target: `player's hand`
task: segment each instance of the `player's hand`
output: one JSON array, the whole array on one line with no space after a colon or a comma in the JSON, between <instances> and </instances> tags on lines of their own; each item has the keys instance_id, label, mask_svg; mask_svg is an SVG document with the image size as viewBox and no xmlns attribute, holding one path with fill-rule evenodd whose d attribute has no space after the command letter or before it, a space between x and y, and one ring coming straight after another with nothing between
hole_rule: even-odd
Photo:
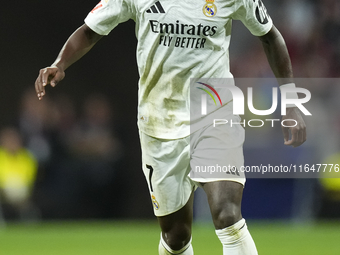
<instances>
[{"instance_id":1,"label":"player's hand","mask_svg":"<svg viewBox=\"0 0 340 255\"><path fill-rule=\"evenodd\" d=\"M286 115L282 117L282 120L287 120L285 123L286 126L294 126L296 123L293 121L288 121L287 119L292 119L296 121L297 125L294 127L283 127L282 125L282 129L284 137L284 144L288 146L292 146L295 147L299 146L305 142L306 140L306 126L298 108L294 107L295 108L287 108ZM291 134L291 139L290 136L290 132Z\"/></svg>"},{"instance_id":2,"label":"player's hand","mask_svg":"<svg viewBox=\"0 0 340 255\"><path fill-rule=\"evenodd\" d=\"M39 100L41 100L45 94L45 86L49 84L53 87L54 87L65 77L65 73L61 68L54 66L50 66L52 67L47 67L40 70L39 75L35 82L35 89Z\"/></svg>"}]
</instances>

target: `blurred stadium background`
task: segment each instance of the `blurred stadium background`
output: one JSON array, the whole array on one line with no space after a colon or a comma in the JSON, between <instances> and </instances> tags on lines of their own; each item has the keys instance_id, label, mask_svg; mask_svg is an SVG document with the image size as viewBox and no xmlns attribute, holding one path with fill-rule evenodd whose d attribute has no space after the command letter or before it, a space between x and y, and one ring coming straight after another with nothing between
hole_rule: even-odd
<instances>
[{"instance_id":1,"label":"blurred stadium background","mask_svg":"<svg viewBox=\"0 0 340 255\"><path fill-rule=\"evenodd\" d=\"M33 1L9 1L2 3L0 14L2 39L0 43L1 68L0 105L0 254L136 254L156 254L159 232L140 165L140 152L136 120L138 75L135 58L135 46L134 23L130 21L119 26L106 38L102 39L86 57L67 71L66 79L54 89L47 88L47 95L41 103L36 98L33 85L40 68L50 65L68 36L83 23L83 19L97 2L92 0L66 1ZM280 128L255 130L246 128L247 136L244 149L247 165L271 164L278 165L288 162L296 164L340 163L340 121L339 106L340 86L338 78L340 74L340 2L336 0L263 0L275 23L285 38L292 58L295 77L309 78L310 86L303 86L312 92L312 100L308 107L314 116L305 118L308 126L308 142L301 147L293 149L283 147ZM244 193L243 212L261 254L339 254L340 218L340 179L325 179L321 177L310 179L248 179ZM235 77L273 77L258 39L254 38L240 22L234 22L231 50L231 68ZM195 254L221 254L221 248L213 230L204 194L198 190L195 203L195 222L193 238ZM22 182L13 180L5 185L3 180L7 162L26 170ZM18 161L8 161L8 152L21 152ZM325 78L323 84L311 82L316 78ZM263 96L267 93L263 87Z\"/></svg>"}]
</instances>

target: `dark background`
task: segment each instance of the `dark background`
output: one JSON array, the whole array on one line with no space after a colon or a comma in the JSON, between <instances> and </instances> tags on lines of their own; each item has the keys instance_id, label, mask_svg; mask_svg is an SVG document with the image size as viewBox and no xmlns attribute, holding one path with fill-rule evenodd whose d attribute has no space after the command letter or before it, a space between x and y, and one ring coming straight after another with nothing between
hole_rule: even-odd
<instances>
[{"instance_id":1,"label":"dark background","mask_svg":"<svg viewBox=\"0 0 340 255\"><path fill-rule=\"evenodd\" d=\"M40 69L53 63L63 44L73 31L83 24L83 20L96 3L96 1L86 0L88 1L16 1L4 3L0 11L1 27L1 72L2 76L1 97L1 124L10 122L15 119L13 106L17 105L23 90L33 87L34 82ZM135 54L136 39L134 33L134 23L130 21L117 27L109 36L105 38L81 61L69 68L66 79L58 86L57 91L62 90L77 96L78 100L94 91L100 91L105 94L109 93L116 106L126 111L125 115L129 115L136 109L137 87L138 76L136 67ZM49 94L51 90L49 88L47 92Z\"/></svg>"},{"instance_id":2,"label":"dark background","mask_svg":"<svg viewBox=\"0 0 340 255\"><path fill-rule=\"evenodd\" d=\"M109 36L104 38L80 61L68 69L64 80L55 88L48 87L46 91L48 97L53 97L53 94L64 93L71 95L79 109L83 98L95 91L109 96L115 108L115 112L124 145L129 151L122 162L121 172L121 180L114 185L120 185L117 194L110 194L119 198L115 207L125 207L124 216L144 217L152 212L146 184L141 168L140 152L138 134L136 122L138 76L135 55L135 49L137 41L134 32L134 21L129 21L117 27ZM22 94L28 89L34 91L34 83L40 69L52 64L64 43L74 30L83 24L83 20L97 2L92 0L82 1L36 1L16 1L3 3L0 10L1 28L1 46L0 50L1 68L0 105L0 126L16 125Z\"/></svg>"}]
</instances>

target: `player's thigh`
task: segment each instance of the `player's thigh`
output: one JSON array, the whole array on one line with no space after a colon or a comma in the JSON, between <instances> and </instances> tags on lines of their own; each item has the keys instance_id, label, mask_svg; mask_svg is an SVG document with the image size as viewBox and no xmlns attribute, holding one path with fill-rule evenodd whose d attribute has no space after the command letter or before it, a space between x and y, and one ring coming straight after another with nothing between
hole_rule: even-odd
<instances>
[{"instance_id":1,"label":"player's thigh","mask_svg":"<svg viewBox=\"0 0 340 255\"><path fill-rule=\"evenodd\" d=\"M188 177L190 170L190 143L189 138L184 138L172 140L154 138L140 132L140 138L142 149L142 166L144 174L148 183L151 198L154 208L154 212L157 217L170 215L178 211L187 204L192 193L192 192L196 187L195 183Z\"/></svg>"},{"instance_id":2,"label":"player's thigh","mask_svg":"<svg viewBox=\"0 0 340 255\"><path fill-rule=\"evenodd\" d=\"M243 193L243 186L241 183L233 181L216 181L212 182L202 183L202 186L207 196L214 224L216 229L222 229L231 225L242 219L241 209L241 205Z\"/></svg>"},{"instance_id":3,"label":"player's thigh","mask_svg":"<svg viewBox=\"0 0 340 255\"><path fill-rule=\"evenodd\" d=\"M159 224L162 230L163 240L174 239L178 239L169 241L176 242L184 242L183 245L190 241L191 235L191 231L193 216L193 203L194 193L193 191L187 203L182 208L175 212L165 216L158 217Z\"/></svg>"},{"instance_id":4,"label":"player's thigh","mask_svg":"<svg viewBox=\"0 0 340 255\"><path fill-rule=\"evenodd\" d=\"M245 184L245 174L241 171L244 164L243 146L245 135L244 128L239 125L227 126L229 125L221 125L213 126L212 124L203 128L192 134L190 142L191 144L191 158L190 163L191 167L190 178L197 183L202 183L220 181L231 181L238 182L243 185ZM240 120L238 116L231 115L230 118L235 122Z\"/></svg>"}]
</instances>

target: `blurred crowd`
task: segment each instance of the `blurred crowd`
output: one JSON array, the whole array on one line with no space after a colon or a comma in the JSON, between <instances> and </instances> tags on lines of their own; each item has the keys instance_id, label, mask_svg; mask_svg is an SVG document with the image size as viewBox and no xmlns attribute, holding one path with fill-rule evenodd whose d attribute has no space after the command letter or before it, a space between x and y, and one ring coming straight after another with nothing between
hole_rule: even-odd
<instances>
[{"instance_id":1,"label":"blurred crowd","mask_svg":"<svg viewBox=\"0 0 340 255\"><path fill-rule=\"evenodd\" d=\"M107 96L94 94L84 99L78 115L75 103L70 97L63 95L47 97L41 101L37 100L34 89L30 89L23 95L18 118L18 125L14 127L7 127L3 129L0 138L1 145L0 158L0 188L4 191L2 196L4 212L10 211L9 216L34 219L42 217L52 218L91 217L114 217L117 211L113 208L115 199L105 200L108 196L102 196L106 193L111 194L116 194L118 185L117 174L117 168L124 152L121 141L117 134L114 121L114 111ZM9 166L1 153L6 151L9 157L15 158L16 162ZM24 213L22 207L27 203L36 207ZM31 188L35 182L34 190ZM12 167L8 169L3 166Z\"/></svg>"},{"instance_id":2,"label":"blurred crowd","mask_svg":"<svg viewBox=\"0 0 340 255\"><path fill-rule=\"evenodd\" d=\"M274 25L281 31L286 41L293 64L295 77L313 78L328 77L339 77L340 71L340 2L337 0L288 0L284 1L272 0L270 1L263 1L272 17L274 17ZM243 33L241 38L245 40L238 41L232 48L238 53L236 58L233 58L231 66L236 77L265 77L272 76L271 72L261 46L259 43L248 43L255 40L249 33ZM234 29L234 35L238 32Z\"/></svg>"},{"instance_id":3,"label":"blurred crowd","mask_svg":"<svg viewBox=\"0 0 340 255\"><path fill-rule=\"evenodd\" d=\"M285 150L278 148L273 149L276 145L272 142L280 131L276 129L267 129L265 133L260 133L255 130L247 129L245 152L249 164L259 163L258 159L263 154L272 159L274 163L279 154L289 155L292 164L314 164L319 163L340 164L340 105L339 97L340 93L340 36L340 0L293 0L281 1L277 0L267 1L263 0L269 12L274 19L274 24L284 36L291 58L297 86L308 89L311 93L312 99L306 106L313 116L305 116L307 127L307 142L304 146L291 150ZM325 178L321 175L319 179L295 179L291 184L287 181L286 186L291 188L292 207L288 215L299 220L308 220L317 217L340 217L340 184L338 179L332 178ZM272 73L261 45L258 40L245 31L241 24L235 23L233 34L238 39L236 44L231 43L232 52L231 65L232 72L235 77L273 77ZM269 96L261 100L259 105L264 104L268 109L271 105L271 97ZM270 187L272 181L261 180L257 188L264 186ZM284 191L280 188L273 188L272 193L289 193L288 189ZM257 204L262 200L253 197ZM258 215L265 215L267 208ZM260 89L268 91L268 87L264 86ZM275 205L277 199L269 202ZM278 159L275 164L282 163ZM278 114L272 117L279 118ZM275 186L280 187L280 182ZM238 33L238 29L243 31Z\"/></svg>"},{"instance_id":4,"label":"blurred crowd","mask_svg":"<svg viewBox=\"0 0 340 255\"><path fill-rule=\"evenodd\" d=\"M123 169L122 165L123 159L129 149L124 145L122 135L123 130L117 125L115 109L110 100L110 95L93 94L82 100L80 109L71 96L58 94L46 97L38 102L33 87L23 94L17 117L17 125L0 127L0 219L4 217L25 219L98 217L102 218L120 216L120 210L116 205L126 198L120 194L121 183L119 176ZM313 103L309 107L315 118L306 118L309 133L312 137L309 143L293 152L292 156L297 157L296 162L323 163L329 161L340 163L340 116L339 107L340 85L337 79L314 80L314 78L335 78L340 76L340 0L303 0L269 1L263 0L266 6L285 39L290 53L296 77L309 78L305 87L312 93ZM236 23L232 35L237 39L237 43L231 45L231 68L235 77L273 77L261 45L246 30ZM307 187L304 191L297 189L299 194L312 193L304 210L295 214L306 215L306 209L315 211L314 216L328 216L330 207L334 211L332 217L340 217L340 185L337 181L325 182L316 179L308 183L297 183L302 187ZM262 145L268 152L272 151L270 139L271 135L267 133L267 139L261 140ZM258 145L257 137L248 135L248 152L252 153L252 144ZM248 162L252 162L251 155Z\"/></svg>"}]
</instances>

